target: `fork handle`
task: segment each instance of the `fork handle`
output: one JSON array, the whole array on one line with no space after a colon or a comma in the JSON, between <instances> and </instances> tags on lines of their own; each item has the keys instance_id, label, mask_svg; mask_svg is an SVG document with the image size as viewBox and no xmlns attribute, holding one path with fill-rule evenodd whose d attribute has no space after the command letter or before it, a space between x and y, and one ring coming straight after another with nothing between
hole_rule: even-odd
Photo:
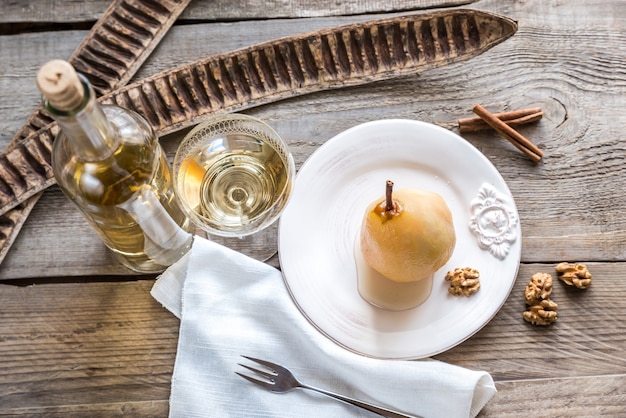
<instances>
[{"instance_id":1,"label":"fork handle","mask_svg":"<svg viewBox=\"0 0 626 418\"><path fill-rule=\"evenodd\" d=\"M382 407L373 405L365 402L342 395L333 392L307 385L301 384L300 388L308 389L323 394L336 399L373 412L385 417L394 418L420 418L420 417L409 415Z\"/></svg>"}]
</instances>

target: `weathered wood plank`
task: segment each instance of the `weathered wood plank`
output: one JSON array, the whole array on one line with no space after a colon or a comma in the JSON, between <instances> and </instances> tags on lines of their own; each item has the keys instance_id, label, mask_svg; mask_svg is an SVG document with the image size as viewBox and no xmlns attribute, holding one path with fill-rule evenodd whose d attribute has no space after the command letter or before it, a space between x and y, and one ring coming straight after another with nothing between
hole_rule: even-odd
<instances>
[{"instance_id":1,"label":"weathered wood plank","mask_svg":"<svg viewBox=\"0 0 626 418\"><path fill-rule=\"evenodd\" d=\"M277 20L269 22L227 23L173 27L151 57L137 73L132 82L176 66L216 54L223 53L255 44L294 34L376 18L382 16L359 16L322 19L286 20ZM88 31L62 31L60 32L30 33L0 37L0 110L4 117L0 119L0 148L5 148L14 134L23 124L27 115L38 105L40 98L35 82L37 70L48 60L56 58L69 58L76 47L81 43Z\"/></svg>"},{"instance_id":2,"label":"weathered wood plank","mask_svg":"<svg viewBox=\"0 0 626 418\"><path fill-rule=\"evenodd\" d=\"M523 262L512 294L492 321L468 341L436 357L443 361L492 373L499 391L480 417L626 416L626 282L622 280L626 248L626 174L623 168L626 83L625 31L626 3L619 0L598 2L514 1L484 0L471 6L506 15L518 21L519 32L510 40L476 59L416 76L292 99L246 112L268 121L287 139L300 165L320 144L342 130L373 119L400 117L426 120L456 131L456 118L469 116L476 101L493 111L539 105L546 114L539 123L519 129L547 153L542 163L534 165L509 144L489 133L465 135L500 169L518 203L523 229ZM132 282L133 276L120 276L119 282L90 276L124 273L58 188L45 193L0 271L0 416L165 416L168 411L169 386L176 352L178 321L150 297L151 277ZM295 33L375 17L355 16L327 18L192 24L174 28L136 77L143 77L198 58ZM87 32L81 30L0 36L0 147L10 139L39 100L33 77L41 64L51 58L68 57ZM531 326L522 320L524 286L533 272L551 272L558 261L586 261L594 276L591 288L580 292L555 281L553 299L559 304L557 324L544 328ZM209 2L193 1L185 20L251 19L261 16L296 16L307 11L329 15L337 11L326 1L290 5L260 2ZM54 2L3 2L0 24L15 21L90 21L107 8L109 0ZM371 0L347 2L353 13L368 13L366 6L381 11L413 6L420 1L398 4ZM183 132L161 139L171 157ZM37 286L16 287L29 281L18 278L36 278Z\"/></svg>"},{"instance_id":3,"label":"weathered wood plank","mask_svg":"<svg viewBox=\"0 0 626 418\"><path fill-rule=\"evenodd\" d=\"M6 414L0 409L1 416L21 416L32 417L41 416L49 418L80 418L84 417L97 418L106 418L122 416L143 417L163 417L167 416L169 408L167 399L162 400L140 401L116 402L93 404L66 405L52 406L36 406L20 408L11 408Z\"/></svg>"},{"instance_id":4,"label":"weathered wood plank","mask_svg":"<svg viewBox=\"0 0 626 418\"><path fill-rule=\"evenodd\" d=\"M583 417L622 417L626 414L625 399L623 388L626 384L626 376L600 376L594 377L532 381L496 382L498 392L477 417L481 418L494 417L501 418L527 416L535 418L551 418L560 416ZM169 409L167 400L154 401L124 402L115 402L100 404L49 406L10 409L7 414L19 416L44 416L50 418L69 418L89 416L94 418L123 416L144 417L166 416ZM571 399L584 400L573 405Z\"/></svg>"},{"instance_id":5,"label":"weathered wood plank","mask_svg":"<svg viewBox=\"0 0 626 418\"><path fill-rule=\"evenodd\" d=\"M280 18L338 16L356 14L367 14L394 11L404 11L456 6L475 2L476 0L393 0L382 2L378 0L356 0L337 2L331 0L307 1L297 0L286 3L274 1L270 2L259 0L221 0L217 1L195 0L181 17L181 20L204 20L208 21ZM67 23L97 20L110 4L110 0L90 0L86 1L76 0L64 1L61 5L52 0L22 0L18 2L10 2L2 5L3 12L0 16L0 23L57 22Z\"/></svg>"},{"instance_id":6,"label":"weathered wood plank","mask_svg":"<svg viewBox=\"0 0 626 418\"><path fill-rule=\"evenodd\" d=\"M480 149L502 173L519 205L523 231L523 261L528 262L571 260L623 260L626 247L626 220L621 214L626 210L626 201L621 191L626 189L626 178L621 160L624 150L620 126L626 126L626 117L617 101L626 86L624 57L619 48L623 36L591 19L576 30L552 15L549 29L545 23L521 19L511 11L511 17L520 20L520 29L513 38L469 62L451 66L417 76L292 99L247 112L270 122L293 146L295 152L305 157L324 141L344 129L368 120L396 117L420 119L454 129L456 118L470 115L473 104L479 102L494 111L538 105L544 108L545 116L538 124L519 129L547 152L543 162L535 166L508 143L489 133L467 134L466 138ZM304 21L285 21L204 25L174 29L141 72L145 76L169 67L179 60L186 62L200 56L240 47L256 41L303 30L337 23L343 19L308 19ZM26 225L0 270L2 278L38 275L50 265L80 265L88 260L80 254L89 239L97 240L84 223L71 221L61 229L58 219L76 216L69 204L56 214L41 208L39 220ZM0 79L1 96L19 98L0 104L4 115L0 137L9 138L12 127L20 126L20 118L37 100L33 79L38 65L54 54L37 46L37 34L16 36L19 45L2 51L26 51L31 44L40 54L36 58L22 52L22 67L10 63L16 60L0 60L5 76ZM553 45L545 39L559 39L559 59L552 58ZM77 241L65 248L55 245L62 236ZM33 252L37 242L46 249L43 254ZM0 37L4 47L14 38ZM580 50L594 50L592 55L581 55ZM595 66L598 61L607 62L606 66ZM66 42L50 42L57 47ZM599 109L595 103L608 103ZM101 245L95 242L86 248ZM523 17L526 10L517 11ZM94 266L93 273L101 271Z\"/></svg>"},{"instance_id":7,"label":"weathered wood plank","mask_svg":"<svg viewBox=\"0 0 626 418\"><path fill-rule=\"evenodd\" d=\"M158 5L140 0L125 0L112 2L99 21L94 24L87 35L74 51L68 61L90 80L97 95L105 94L118 87L124 86L134 75L168 31L188 4L190 0L178 0L171 2L162 2ZM42 195L38 194L21 203L9 213L5 213L0 219L1 230L0 237L0 262L1 264L32 210ZM43 168L53 178L53 171L45 167L49 162L50 152L56 129L51 129L36 136L42 139L37 146L25 152L19 149L6 159L11 167L10 171L28 165L27 161L36 161L35 166L28 169L30 174L41 173ZM24 124L13 137L7 148L20 147L25 138L51 123L52 119L44 109L44 105L39 104L26 120ZM136 28L137 22L143 19L144 23L140 32ZM120 39L134 38L135 43L125 43ZM4 185L13 188L12 182L5 182Z\"/></svg>"},{"instance_id":8,"label":"weathered wood plank","mask_svg":"<svg viewBox=\"0 0 626 418\"><path fill-rule=\"evenodd\" d=\"M365 84L420 73L457 62L466 61L487 51L515 34L518 24L503 16L479 11L462 9L407 15L336 27L322 32L317 31L280 39L221 55L199 60L119 89L104 96L102 103L125 106L142 114L160 136L193 126L216 114L240 111L312 92ZM29 119L29 127L20 133L23 140L0 155L0 159L9 162L0 166L0 183L8 187L0 188L0 213L13 209L52 184L55 179L49 158L32 158L41 149L50 150L55 126L40 128L53 120L42 114ZM205 85L206 73L221 67L215 81ZM250 78L245 68L254 68L261 74L269 75L266 81L264 77ZM435 27L447 27L445 31L434 31ZM94 86L102 81L97 76L93 82ZM302 55L295 52L301 49L309 53ZM183 93L190 89L195 90L193 94ZM374 40L366 41L370 35ZM96 74L105 73L99 69Z\"/></svg>"},{"instance_id":9,"label":"weathered wood plank","mask_svg":"<svg viewBox=\"0 0 626 418\"><path fill-rule=\"evenodd\" d=\"M492 321L468 341L435 357L440 360L470 368L487 369L497 381L515 381L525 379L549 379L559 377L572 377L619 374L626 375L626 310L620 306L625 305L624 296L626 288L620 269L624 263L586 263L593 276L591 288L584 290L569 287L556 278L555 264L522 264L511 294L502 308ZM539 272L552 274L554 281L551 299L559 305L557 310L558 318L555 324L544 327L531 325L523 320L522 313L525 309L524 290L532 274Z\"/></svg>"},{"instance_id":10,"label":"weathered wood plank","mask_svg":"<svg viewBox=\"0 0 626 418\"><path fill-rule=\"evenodd\" d=\"M168 313L149 295L150 281L120 283L110 282L85 284L63 283L25 287L1 286L0 335L0 349L3 361L0 370L0 415L12 410L24 410L29 413L28 407L64 407L91 408L90 404L115 404L123 408L125 403L156 401L168 399L178 334L178 319Z\"/></svg>"},{"instance_id":11,"label":"weathered wood plank","mask_svg":"<svg viewBox=\"0 0 626 418\"><path fill-rule=\"evenodd\" d=\"M0 370L0 414L21 411L28 415L38 413L79 414L92 409L102 415L116 414L129 408L140 417L165 410L176 349L179 321L152 299L149 293L153 280L141 280L132 282L57 282L20 287L0 283L0 355L3 360ZM528 325L520 315L524 309L523 289L530 275L538 271L552 272L553 264L523 266L513 292L502 309L486 327L464 343L435 358L464 367L487 370L497 382L499 393L486 410L484 416L522 416L526 411L533 416L594 415L591 410L618 417L624 410L626 392L621 389L626 380L626 298L626 282L620 279L624 263L592 263L589 267L594 276L592 286L584 291L567 288L560 282L554 283L553 299L559 303L559 320L553 325L545 328ZM584 401L571 401L584 392Z\"/></svg>"},{"instance_id":12,"label":"weathered wood plank","mask_svg":"<svg viewBox=\"0 0 626 418\"><path fill-rule=\"evenodd\" d=\"M525 417L542 418L565 417L621 417L626 416L626 392L624 388L626 384L626 375L615 375L611 376L599 376L576 378L548 379L521 381L496 382L498 392L478 416L482 418L491 417L498 418L508 418Z\"/></svg>"}]
</instances>

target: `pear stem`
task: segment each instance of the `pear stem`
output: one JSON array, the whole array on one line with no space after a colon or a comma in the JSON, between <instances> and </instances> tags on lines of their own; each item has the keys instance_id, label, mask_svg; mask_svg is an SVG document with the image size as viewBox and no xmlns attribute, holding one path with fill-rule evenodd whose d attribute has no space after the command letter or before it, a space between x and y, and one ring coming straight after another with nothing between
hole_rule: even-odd
<instances>
[{"instance_id":1,"label":"pear stem","mask_svg":"<svg viewBox=\"0 0 626 418\"><path fill-rule=\"evenodd\" d=\"M381 201L375 207L373 211L380 216L387 220L391 219L393 217L400 215L402 211L402 207L398 201L394 200L392 194L394 183L388 179L386 182L386 190L385 199Z\"/></svg>"},{"instance_id":2,"label":"pear stem","mask_svg":"<svg viewBox=\"0 0 626 418\"><path fill-rule=\"evenodd\" d=\"M394 184L392 181L388 180L386 182L386 204L385 211L388 212L395 212L396 208L396 206L393 200L392 195L393 188Z\"/></svg>"}]
</instances>

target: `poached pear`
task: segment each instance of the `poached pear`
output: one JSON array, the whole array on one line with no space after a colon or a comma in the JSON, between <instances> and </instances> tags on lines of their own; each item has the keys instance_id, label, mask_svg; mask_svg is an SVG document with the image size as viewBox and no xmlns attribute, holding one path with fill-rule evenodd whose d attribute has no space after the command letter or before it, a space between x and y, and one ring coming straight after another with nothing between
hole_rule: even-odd
<instances>
[{"instance_id":1,"label":"poached pear","mask_svg":"<svg viewBox=\"0 0 626 418\"><path fill-rule=\"evenodd\" d=\"M429 278L447 262L452 255L456 242L456 238L451 211L444 200L439 194L429 191L413 189L403 189L393 192L393 182L387 180L385 197L372 202L367 209L363 220L360 235L360 247L364 261L381 275L395 282L401 283L414 282Z\"/></svg>"}]
</instances>

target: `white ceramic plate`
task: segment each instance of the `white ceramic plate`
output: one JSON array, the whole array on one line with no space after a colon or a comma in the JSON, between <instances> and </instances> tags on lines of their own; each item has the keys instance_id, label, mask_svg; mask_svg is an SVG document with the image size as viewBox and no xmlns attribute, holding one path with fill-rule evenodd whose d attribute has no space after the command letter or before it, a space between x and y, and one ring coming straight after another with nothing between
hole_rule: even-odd
<instances>
[{"instance_id":1,"label":"white ceramic plate","mask_svg":"<svg viewBox=\"0 0 626 418\"><path fill-rule=\"evenodd\" d=\"M445 129L431 124L409 120L381 120L363 124L342 132L322 145L303 165L297 176L293 194L279 224L279 256L284 279L294 301L310 322L329 338L348 349L367 356L394 359L413 359L431 356L451 348L470 337L490 321L508 297L516 277L521 255L521 232L514 201L504 180L488 159L464 139ZM357 276L353 248L367 204L384 195L386 179L393 180L396 189L408 187L430 190L438 193L445 199L453 214L457 243L450 261L435 274L432 292L426 301L414 309L396 312L376 308L362 299L357 290ZM444 274L456 267L473 267L480 271L481 289L470 297L449 295ZM475 235L470 225L483 233Z\"/></svg>"}]
</instances>

